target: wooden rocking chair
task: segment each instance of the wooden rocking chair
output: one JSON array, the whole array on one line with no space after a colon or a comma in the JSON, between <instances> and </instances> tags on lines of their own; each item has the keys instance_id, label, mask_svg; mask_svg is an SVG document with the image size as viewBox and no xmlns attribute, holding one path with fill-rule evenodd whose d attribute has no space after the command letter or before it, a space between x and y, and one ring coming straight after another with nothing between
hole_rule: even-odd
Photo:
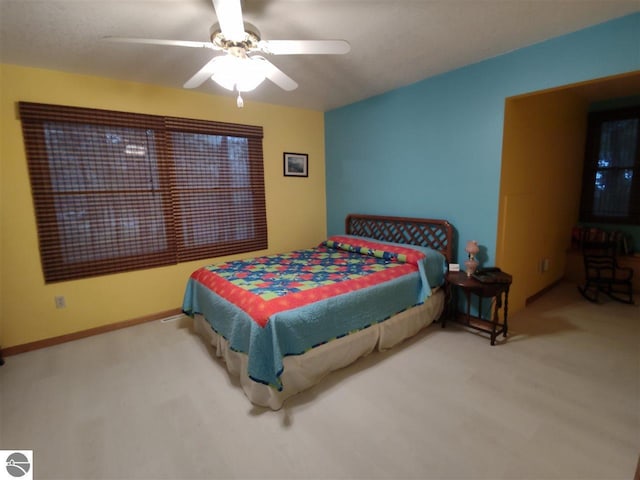
<instances>
[{"instance_id":1,"label":"wooden rocking chair","mask_svg":"<svg viewBox=\"0 0 640 480\"><path fill-rule=\"evenodd\" d=\"M585 274L585 286L577 286L580 293L589 301L597 303L599 293L604 293L612 299L627 304L633 304L633 290L632 285L633 269L619 266L616 257L617 244L600 243L584 245L583 255Z\"/></svg>"}]
</instances>

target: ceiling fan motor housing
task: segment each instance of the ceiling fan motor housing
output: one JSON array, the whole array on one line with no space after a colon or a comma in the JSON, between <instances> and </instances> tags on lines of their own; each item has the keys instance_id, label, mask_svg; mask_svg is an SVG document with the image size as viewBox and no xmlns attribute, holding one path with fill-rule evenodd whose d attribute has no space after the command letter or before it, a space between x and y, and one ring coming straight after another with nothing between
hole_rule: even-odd
<instances>
[{"instance_id":1,"label":"ceiling fan motor housing","mask_svg":"<svg viewBox=\"0 0 640 480\"><path fill-rule=\"evenodd\" d=\"M252 25L245 22L244 26L245 38L241 41L233 41L226 38L220 29L220 25L217 23L212 26L210 30L210 37L211 41L215 46L236 56L245 56L247 52L252 51L259 50L260 35L257 29Z\"/></svg>"}]
</instances>

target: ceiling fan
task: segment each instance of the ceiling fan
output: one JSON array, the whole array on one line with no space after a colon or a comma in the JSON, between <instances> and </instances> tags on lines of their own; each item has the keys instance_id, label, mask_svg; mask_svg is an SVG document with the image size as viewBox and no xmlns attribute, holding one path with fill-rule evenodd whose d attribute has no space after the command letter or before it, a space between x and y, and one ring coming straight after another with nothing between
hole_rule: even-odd
<instances>
[{"instance_id":1,"label":"ceiling fan","mask_svg":"<svg viewBox=\"0 0 640 480\"><path fill-rule=\"evenodd\" d=\"M114 42L136 43L210 49L219 53L208 62L184 84L184 88L197 88L210 78L223 87L238 93L237 106L241 109L244 103L240 93L253 90L267 78L282 89L289 91L296 89L298 85L295 81L262 55L328 54L347 54L350 50L350 44L344 40L262 40L258 30L248 23L243 22L241 0L213 0L213 4L218 20L211 28L210 41L204 42L108 36L103 39Z\"/></svg>"}]
</instances>

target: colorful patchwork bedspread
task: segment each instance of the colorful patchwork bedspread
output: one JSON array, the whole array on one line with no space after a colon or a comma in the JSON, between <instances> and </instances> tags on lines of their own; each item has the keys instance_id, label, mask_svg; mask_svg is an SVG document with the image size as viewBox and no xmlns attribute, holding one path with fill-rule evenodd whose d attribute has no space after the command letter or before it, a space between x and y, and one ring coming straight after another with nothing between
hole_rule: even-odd
<instances>
[{"instance_id":1,"label":"colorful patchwork bedspread","mask_svg":"<svg viewBox=\"0 0 640 480\"><path fill-rule=\"evenodd\" d=\"M431 293L431 287L441 284L446 265L442 255L430 249L374 242L356 237L336 236L329 239L316 248L202 267L193 273L188 282L182 309L187 315L202 314L216 332L228 340L231 349L248 354L248 374L253 380L281 389L282 359L287 355L301 354L314 347L370 326L423 301Z\"/></svg>"}]
</instances>

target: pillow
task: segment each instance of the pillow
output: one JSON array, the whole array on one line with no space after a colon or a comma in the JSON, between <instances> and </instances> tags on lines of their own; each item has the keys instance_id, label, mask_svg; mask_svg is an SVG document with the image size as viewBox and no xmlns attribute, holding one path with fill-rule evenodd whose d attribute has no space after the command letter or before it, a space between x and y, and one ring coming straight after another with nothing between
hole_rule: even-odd
<instances>
[{"instance_id":1,"label":"pillow","mask_svg":"<svg viewBox=\"0 0 640 480\"><path fill-rule=\"evenodd\" d=\"M339 248L349 251L357 251L364 254L370 254L393 261L412 263L418 266L422 281L422 286L420 298L425 299L431 295L431 289L443 285L444 281L444 276L447 270L447 262L445 256L440 252L432 248L413 245L382 241L371 238L344 234L346 235L333 236L323 243L331 248L337 248L331 245L339 244Z\"/></svg>"}]
</instances>

